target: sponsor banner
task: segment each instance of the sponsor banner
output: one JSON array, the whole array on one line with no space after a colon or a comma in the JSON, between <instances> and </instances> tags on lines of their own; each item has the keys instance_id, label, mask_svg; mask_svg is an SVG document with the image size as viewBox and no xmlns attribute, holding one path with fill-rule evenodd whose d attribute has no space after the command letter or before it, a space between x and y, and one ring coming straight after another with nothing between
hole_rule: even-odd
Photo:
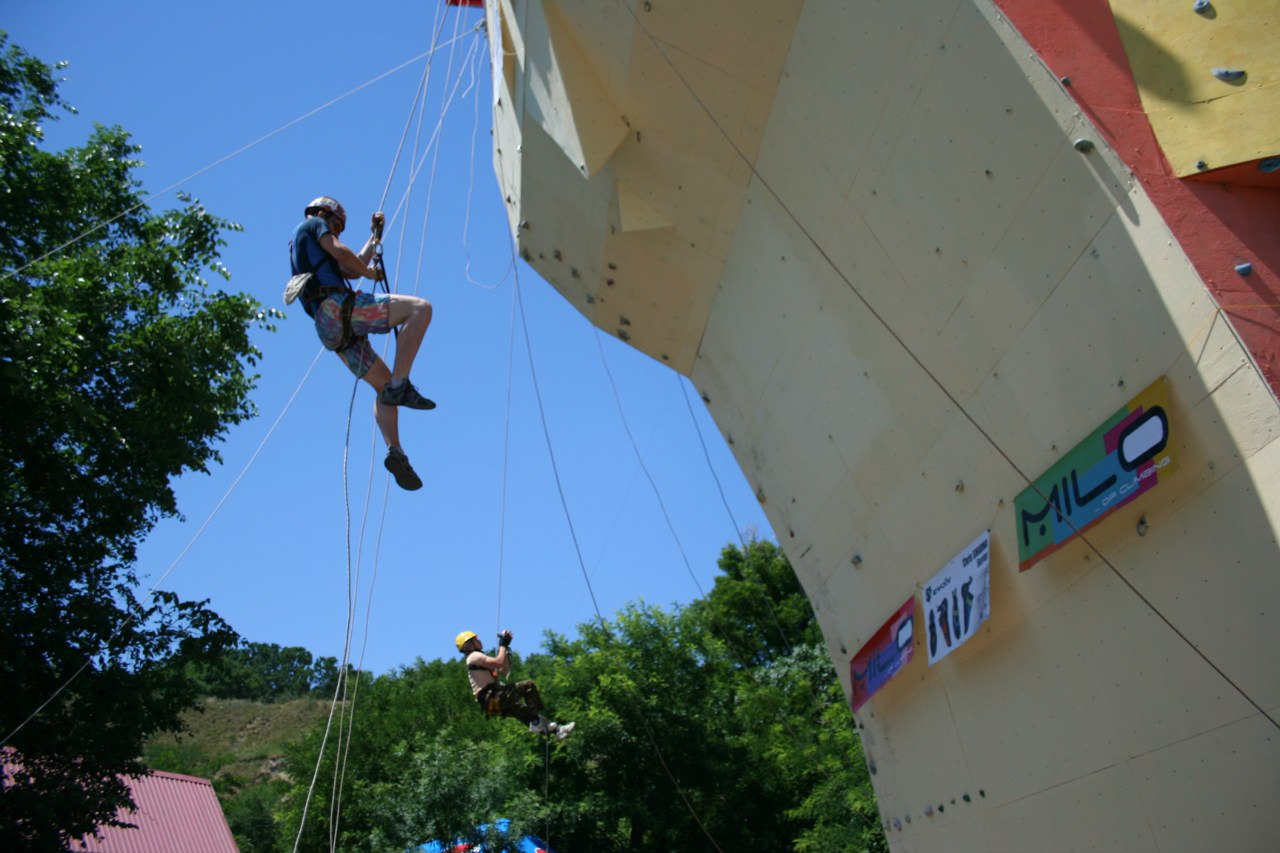
<instances>
[{"instance_id":1,"label":"sponsor banner","mask_svg":"<svg viewBox=\"0 0 1280 853\"><path fill-rule=\"evenodd\" d=\"M985 531L950 561L925 585L922 593L924 601L924 627L930 667L971 637L990 614L990 531Z\"/></svg>"},{"instance_id":2,"label":"sponsor banner","mask_svg":"<svg viewBox=\"0 0 1280 853\"><path fill-rule=\"evenodd\" d=\"M1026 570L1111 513L1158 485L1176 469L1170 438L1170 420L1168 416L1168 379L1163 377L1138 394L1018 496L1015 505L1020 570Z\"/></svg>"},{"instance_id":3,"label":"sponsor banner","mask_svg":"<svg viewBox=\"0 0 1280 853\"><path fill-rule=\"evenodd\" d=\"M852 709L855 713L904 666L911 660L913 651L913 627L915 598L913 594L859 651L850 662L852 690Z\"/></svg>"}]
</instances>

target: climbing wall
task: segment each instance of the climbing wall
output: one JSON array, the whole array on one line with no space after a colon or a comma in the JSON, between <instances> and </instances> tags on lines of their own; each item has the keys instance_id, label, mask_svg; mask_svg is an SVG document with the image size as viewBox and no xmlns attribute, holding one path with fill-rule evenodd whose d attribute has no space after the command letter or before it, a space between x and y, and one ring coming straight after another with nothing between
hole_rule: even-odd
<instances>
[{"instance_id":1,"label":"climbing wall","mask_svg":"<svg viewBox=\"0 0 1280 853\"><path fill-rule=\"evenodd\" d=\"M1270 850L1280 826L1280 735L1280 545L1280 406L1253 344L1215 297L1200 266L1223 261L1190 249L1146 165L1136 178L1127 136L1028 46L1033 19L975 0L667 4L500 0L489 29L515 48L495 113L495 161L523 255L593 322L692 377L750 481L816 610L862 737L893 850ZM989 589L989 615L941 657L934 641L951 577ZM1026 556L1037 483L1072 496L1057 515L1081 521L1049 550ZM1236 230L1214 241L1263 258L1251 284L1261 305L1278 301L1260 235ZM1049 5L1115 27L1105 2Z\"/></svg>"},{"instance_id":2,"label":"climbing wall","mask_svg":"<svg viewBox=\"0 0 1280 853\"><path fill-rule=\"evenodd\" d=\"M1166 157L1180 178L1248 163L1252 168L1233 171L1231 179L1280 188L1280 53L1280 7L1272 0L1231 0L1227 2L1159 3L1148 0L1111 0L1115 21L1146 112Z\"/></svg>"}]
</instances>

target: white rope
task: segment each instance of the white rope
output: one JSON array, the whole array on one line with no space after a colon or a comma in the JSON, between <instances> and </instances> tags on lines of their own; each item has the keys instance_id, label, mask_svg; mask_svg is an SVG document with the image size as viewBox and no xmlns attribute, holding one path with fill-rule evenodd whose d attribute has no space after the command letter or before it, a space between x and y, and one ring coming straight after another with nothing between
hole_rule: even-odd
<instances>
[{"instance_id":1,"label":"white rope","mask_svg":"<svg viewBox=\"0 0 1280 853\"><path fill-rule=\"evenodd\" d=\"M497 596L496 631L502 631L502 610L503 580L505 557L505 526L509 463L511 411L511 402L513 382L513 369L515 338L516 293L513 287L510 317L507 389L504 417L503 471L500 505L500 517Z\"/></svg>"},{"instance_id":2,"label":"white rope","mask_svg":"<svg viewBox=\"0 0 1280 853\"><path fill-rule=\"evenodd\" d=\"M360 658L355 674L356 682L348 698L350 655L362 560L376 454L377 438L374 434L370 446L370 474L362 520L354 578L351 571L350 546L350 515L348 510L348 614L342 663L333 701L301 819L294 849L295 853L304 830L310 803L323 759L336 706L341 695L342 707L338 714L338 731L334 755L334 774L329 806L329 844L331 852L337 849L340 832L341 807L350 747L353 737L359 685L373 603L372 599L389 490L389 474L386 483L373 569L374 579L370 584ZM415 156L420 143L429 87L430 63L413 101L387 183L389 189L415 111L418 116L418 130L415 136ZM389 228L403 212L408 213L413 188L420 175L426 152L410 173L406 189L388 222ZM427 152L435 143L437 152L445 118L454 99L452 93L442 106L433 134L427 145ZM405 229L401 228L397 246L396 265L397 275L403 255ZM426 222L429 217L431 197L429 192L421 242L425 244ZM447 89L455 52L451 51L449 69L444 85ZM390 345L389 337L383 344L383 360ZM445 44L451 45L460 38L455 24L455 37ZM346 480L346 453L344 449L344 484ZM438 37L441 21L438 17L436 31ZM442 45L438 45L429 52L433 55ZM434 184L435 170L433 161L432 180ZM420 244L419 261L421 266L422 248ZM477 40L469 50L476 50ZM380 208L387 195L385 190ZM344 495L350 496L344 485ZM348 425L348 448L350 419Z\"/></svg>"},{"instance_id":3,"label":"white rope","mask_svg":"<svg viewBox=\"0 0 1280 853\"><path fill-rule=\"evenodd\" d=\"M514 269L515 259L515 252L509 253L509 262L500 280L492 284L482 283L471 276L472 259L469 238L469 227L471 218L472 200L475 184L475 161L478 144L479 116L479 105L480 99L478 95L474 98L472 138L471 142L467 198L463 224L463 234L462 239L465 257L464 274L468 283L480 288L488 290L496 289L506 282ZM475 67L479 60L479 56L472 66L473 79L476 75Z\"/></svg>"},{"instance_id":4,"label":"white rope","mask_svg":"<svg viewBox=\"0 0 1280 853\"><path fill-rule=\"evenodd\" d=\"M175 569L209 525L252 466L294 402L298 394L310 376L324 350L320 348L282 409L250 458L184 548L143 597L144 602L153 597L159 586ZM85 661L82 665L0 742L0 747L4 746L34 719L55 699L71 685L90 665L94 657L108 648L111 642L134 618L131 614L123 623L115 628L112 633Z\"/></svg>"},{"instance_id":5,"label":"white rope","mask_svg":"<svg viewBox=\"0 0 1280 853\"><path fill-rule=\"evenodd\" d=\"M372 85L425 58L430 58L435 51L453 42L449 42L418 55L280 126L266 134L147 197L110 218L88 229L14 270L4 274L0 281L13 277L34 265L59 253L68 247L109 226L120 219L141 208L268 140Z\"/></svg>"}]
</instances>

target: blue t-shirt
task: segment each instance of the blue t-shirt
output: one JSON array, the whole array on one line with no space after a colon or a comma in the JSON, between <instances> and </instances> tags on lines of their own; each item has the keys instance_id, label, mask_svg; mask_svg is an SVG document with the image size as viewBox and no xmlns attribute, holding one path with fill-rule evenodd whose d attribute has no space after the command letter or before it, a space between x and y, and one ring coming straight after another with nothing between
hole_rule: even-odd
<instances>
[{"instance_id":1,"label":"blue t-shirt","mask_svg":"<svg viewBox=\"0 0 1280 853\"><path fill-rule=\"evenodd\" d=\"M313 272L316 278L300 296L306 314L312 315L317 301L314 294L314 286L347 287L346 282L341 276L337 263L320 244L320 239L330 231L327 222L320 216L308 216L295 230L290 246L291 269L293 274Z\"/></svg>"}]
</instances>

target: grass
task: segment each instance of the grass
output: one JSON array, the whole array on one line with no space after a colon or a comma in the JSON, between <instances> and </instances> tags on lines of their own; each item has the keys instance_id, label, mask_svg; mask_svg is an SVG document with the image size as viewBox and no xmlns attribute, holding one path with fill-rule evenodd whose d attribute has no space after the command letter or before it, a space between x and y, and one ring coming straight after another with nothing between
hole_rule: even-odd
<instances>
[{"instance_id":1,"label":"grass","mask_svg":"<svg viewBox=\"0 0 1280 853\"><path fill-rule=\"evenodd\" d=\"M221 792L284 777L280 767L285 745L328 713L329 702L321 699L301 699L271 704L242 700L207 698L198 711L189 712L184 719L189 730L177 735L168 734L155 737L145 747L143 760L151 768L212 779Z\"/></svg>"}]
</instances>

